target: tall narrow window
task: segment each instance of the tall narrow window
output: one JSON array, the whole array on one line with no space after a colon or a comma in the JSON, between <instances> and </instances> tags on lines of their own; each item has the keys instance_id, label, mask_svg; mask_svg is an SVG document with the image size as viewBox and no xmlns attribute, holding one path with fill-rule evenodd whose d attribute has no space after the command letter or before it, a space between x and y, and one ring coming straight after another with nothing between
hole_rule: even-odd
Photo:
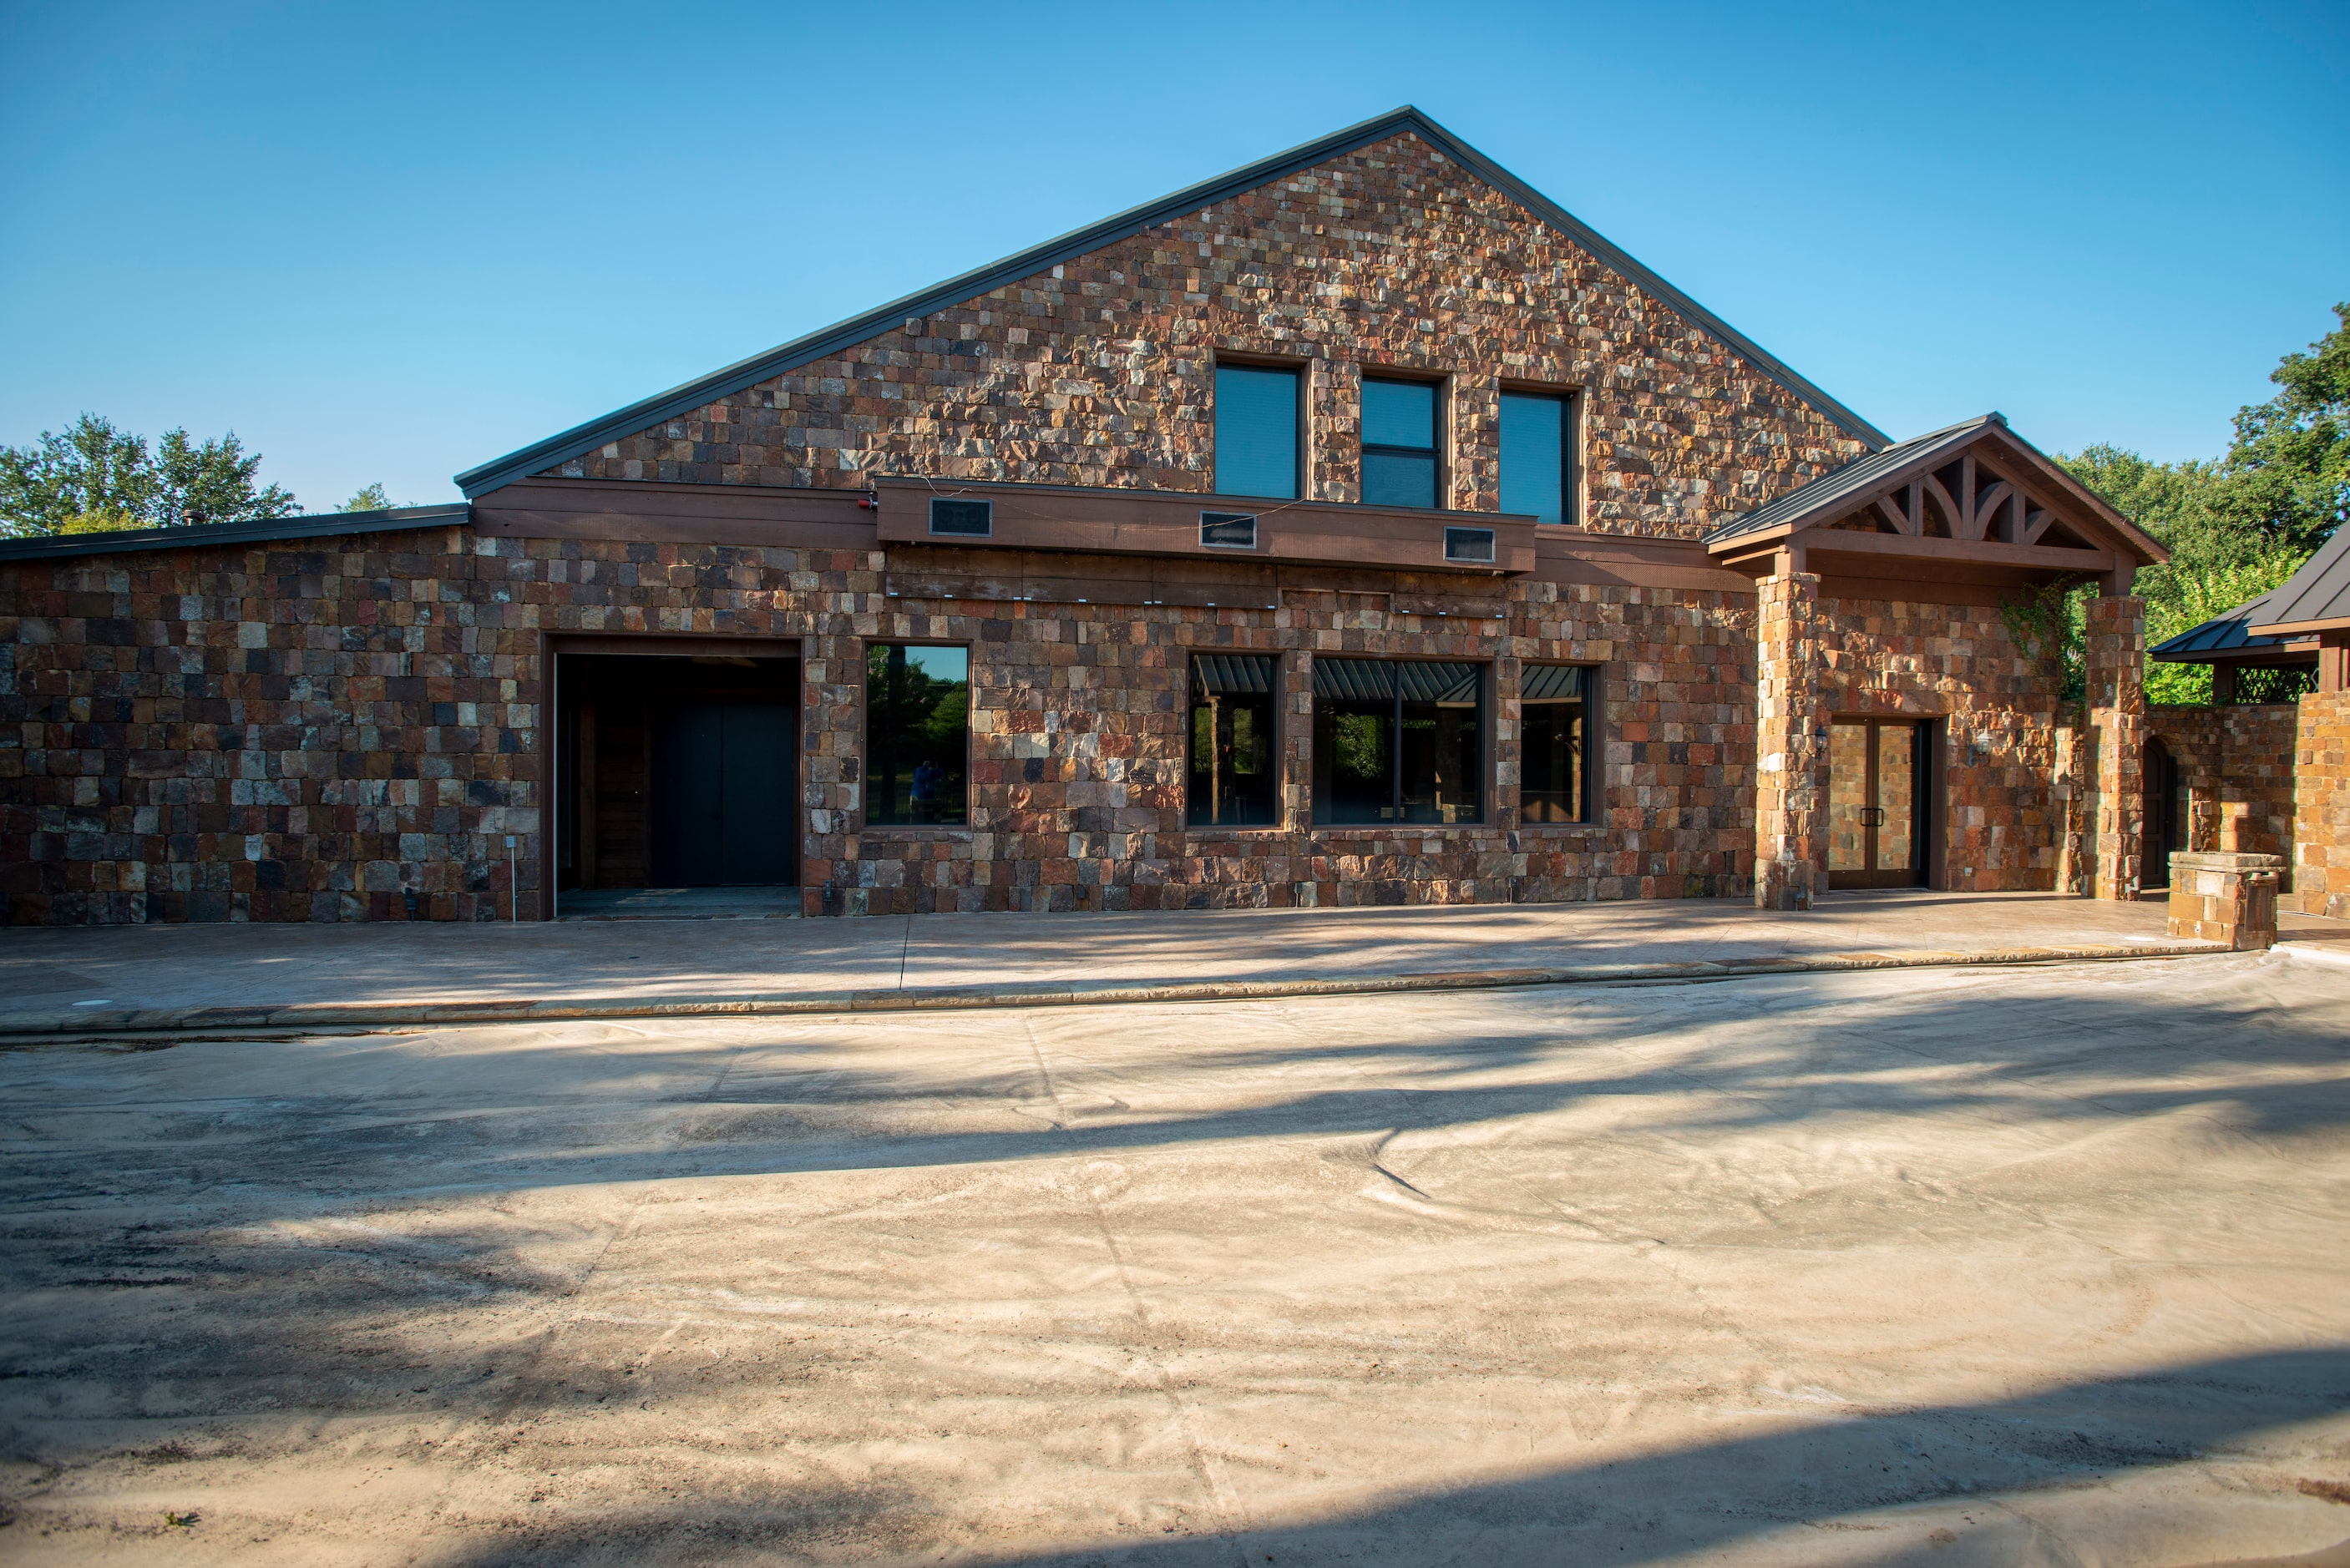
<instances>
[{"instance_id":1,"label":"tall narrow window","mask_svg":"<svg viewBox=\"0 0 2350 1568\"><path fill-rule=\"evenodd\" d=\"M1440 470L1438 452L1438 389L1435 383L1365 379L1363 385L1363 501L1367 505L1433 508L1439 504Z\"/></svg>"},{"instance_id":2,"label":"tall narrow window","mask_svg":"<svg viewBox=\"0 0 2350 1568\"><path fill-rule=\"evenodd\" d=\"M1522 820L1525 823L1581 823L1590 820L1588 780L1591 694L1590 670L1579 667L1531 665L1524 667L1521 686L1522 734L1521 777Z\"/></svg>"},{"instance_id":3,"label":"tall narrow window","mask_svg":"<svg viewBox=\"0 0 2350 1568\"><path fill-rule=\"evenodd\" d=\"M968 822L967 790L969 711L969 656L967 649L875 644L867 649L866 820L868 824L962 826Z\"/></svg>"},{"instance_id":4,"label":"tall narrow window","mask_svg":"<svg viewBox=\"0 0 2350 1568\"><path fill-rule=\"evenodd\" d=\"M1501 399L1501 511L1532 514L1541 523L1556 524L1575 522L1574 425L1572 399L1566 396L1504 392Z\"/></svg>"},{"instance_id":5,"label":"tall narrow window","mask_svg":"<svg viewBox=\"0 0 2350 1568\"><path fill-rule=\"evenodd\" d=\"M1187 822L1192 826L1273 825L1276 821L1275 659L1266 655L1199 654L1191 661Z\"/></svg>"},{"instance_id":6,"label":"tall narrow window","mask_svg":"<svg viewBox=\"0 0 2350 1568\"><path fill-rule=\"evenodd\" d=\"M1232 365L1218 366L1215 382L1215 485L1219 493L1291 499L1299 494L1299 377L1295 370Z\"/></svg>"},{"instance_id":7,"label":"tall narrow window","mask_svg":"<svg viewBox=\"0 0 2350 1568\"><path fill-rule=\"evenodd\" d=\"M1482 821L1483 667L1474 664L1316 658L1315 661L1314 819L1318 824L1459 824Z\"/></svg>"}]
</instances>

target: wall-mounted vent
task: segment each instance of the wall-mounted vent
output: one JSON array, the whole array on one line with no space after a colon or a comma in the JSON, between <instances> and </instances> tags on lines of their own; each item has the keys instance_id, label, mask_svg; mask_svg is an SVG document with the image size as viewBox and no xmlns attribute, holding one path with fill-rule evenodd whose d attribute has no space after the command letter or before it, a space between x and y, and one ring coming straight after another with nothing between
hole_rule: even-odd
<instances>
[{"instance_id":1,"label":"wall-mounted vent","mask_svg":"<svg viewBox=\"0 0 2350 1568\"><path fill-rule=\"evenodd\" d=\"M1203 546L1252 550L1257 548L1257 517L1253 514L1205 511L1201 514L1201 542Z\"/></svg>"},{"instance_id":2,"label":"wall-mounted vent","mask_svg":"<svg viewBox=\"0 0 2350 1568\"><path fill-rule=\"evenodd\" d=\"M1491 564L1495 561L1495 533L1491 529L1448 526L1445 530L1445 559L1451 562Z\"/></svg>"},{"instance_id":3,"label":"wall-mounted vent","mask_svg":"<svg viewBox=\"0 0 2350 1568\"><path fill-rule=\"evenodd\" d=\"M930 531L931 535L963 537L987 537L992 535L992 502L983 500L956 500L934 498L931 501Z\"/></svg>"}]
</instances>

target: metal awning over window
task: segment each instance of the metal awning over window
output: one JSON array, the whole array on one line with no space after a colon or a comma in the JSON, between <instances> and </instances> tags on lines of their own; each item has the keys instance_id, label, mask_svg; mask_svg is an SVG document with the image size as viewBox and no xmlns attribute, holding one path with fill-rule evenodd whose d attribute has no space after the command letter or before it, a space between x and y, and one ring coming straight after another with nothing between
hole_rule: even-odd
<instances>
[{"instance_id":1,"label":"metal awning over window","mask_svg":"<svg viewBox=\"0 0 2350 1568\"><path fill-rule=\"evenodd\" d=\"M1400 692L1406 701L1431 701L1443 706L1474 706L1478 700L1481 665L1427 661L1399 661L1316 658L1313 667L1315 696L1343 701L1391 701Z\"/></svg>"},{"instance_id":2,"label":"metal awning over window","mask_svg":"<svg viewBox=\"0 0 2350 1568\"><path fill-rule=\"evenodd\" d=\"M1261 695L1273 691L1275 659L1271 656L1196 654L1191 662L1194 685L1208 695Z\"/></svg>"},{"instance_id":3,"label":"metal awning over window","mask_svg":"<svg viewBox=\"0 0 2350 1568\"><path fill-rule=\"evenodd\" d=\"M1526 701L1580 700L1586 695L1586 671L1582 667L1545 665L1529 665L1523 668L1521 687L1521 700Z\"/></svg>"}]
</instances>

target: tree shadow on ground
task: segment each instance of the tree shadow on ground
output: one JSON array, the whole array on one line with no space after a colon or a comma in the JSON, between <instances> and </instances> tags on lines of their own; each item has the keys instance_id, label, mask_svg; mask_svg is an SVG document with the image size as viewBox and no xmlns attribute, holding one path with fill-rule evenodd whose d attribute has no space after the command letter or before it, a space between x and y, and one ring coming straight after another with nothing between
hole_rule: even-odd
<instances>
[{"instance_id":1,"label":"tree shadow on ground","mask_svg":"<svg viewBox=\"0 0 2350 1568\"><path fill-rule=\"evenodd\" d=\"M1648 1563L1733 1548L1767 1532L1846 1521L1839 1533L1820 1538L1840 1562L1996 1561L2075 1560L2033 1515L2032 1494L2097 1484L2216 1454L2241 1454L2265 1431L2350 1411L2350 1347L2332 1347L2193 1364L2133 1376L2087 1380L1996 1402L1877 1410L1794 1423L1665 1451L1467 1485L1407 1490L1389 1502L1318 1519L1220 1529L1204 1519L1170 1538L1120 1539L1106 1531L1091 1544L1020 1552L991 1551L937 1525L921 1559L1056 1568L1353 1563ZM795 1500L744 1498L653 1511L592 1511L453 1553L450 1568L506 1568L649 1561L716 1563L800 1552L818 1545ZM1887 1520L1883 1511L1982 1500L2002 1493L2008 1506L1987 1508L1976 1553L1942 1554L1927 1521ZM2203 1562L2207 1553L2185 1548L2171 1563Z\"/></svg>"},{"instance_id":2,"label":"tree shadow on ground","mask_svg":"<svg viewBox=\"0 0 2350 1568\"><path fill-rule=\"evenodd\" d=\"M1792 1134L1838 1119L1945 1116L2075 1129L2197 1112L2237 1136L2288 1140L2350 1123L2348 1001L2283 1008L2265 971L2198 991L2134 987L2120 971L2046 971L1885 994L1856 981L1781 978L1694 987L1488 992L1366 1013L1312 1004L1183 1010L1201 1037L1174 1055L1129 1048L1117 1012L949 1016L918 1021L931 1055L916 1065L881 1056L872 1030L825 1020L734 1028L733 1054L652 1044L613 1059L650 1082L701 1072L702 1086L619 1098L571 1092L579 1057L613 1050L533 1038L543 1085L506 1064L498 1096L307 1094L258 1081L205 1105L59 1104L20 1096L0 1175L0 1290L11 1304L0 1366L8 1457L40 1465L54 1458L25 1426L99 1387L232 1389L210 1417L229 1424L271 1410L502 1421L598 1398L599 1372L504 1349L411 1379L422 1319L501 1304L561 1303L593 1263L546 1262L490 1219L397 1231L402 1213L427 1220L452 1196L691 1178L911 1169L1444 1129L1620 1105L1639 1106L1641 1137ZM1680 1519L1699 1547L1801 1516L1808 1474L1883 1475L1885 1504L2168 1462L2239 1432L2341 1408L2343 1353L2329 1350L2099 1384L2003 1407L1879 1414L1700 1450L1423 1498L1263 1542L1334 1556L1400 1531L1483 1530L1547 1541L1614 1495ZM692 1519L729 1519L712 1549L750 1553L768 1515L711 1505L712 1514L645 1516L619 1535L690 1556ZM594 1561L603 1536L527 1542L482 1562ZM329 1241L276 1234L277 1221L359 1217ZM1235 1549L1226 1540L1150 1544L1145 1563ZM1120 1073L1148 1083L1114 1106L1079 1091ZM136 1134L95 1140L71 1118L103 1112ZM1977 1454L1982 1469L1942 1472L1923 1454ZM1034 1027L1058 1064L1048 1083L1022 1033ZM812 1528L788 1501L772 1511L777 1531ZM1328 1067L1297 1088L1268 1068Z\"/></svg>"}]
</instances>

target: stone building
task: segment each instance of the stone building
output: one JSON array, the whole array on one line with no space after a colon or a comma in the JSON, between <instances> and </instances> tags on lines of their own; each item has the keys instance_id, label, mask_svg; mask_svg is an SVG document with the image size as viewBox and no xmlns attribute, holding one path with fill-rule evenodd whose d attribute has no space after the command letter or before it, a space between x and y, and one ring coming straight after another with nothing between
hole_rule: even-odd
<instances>
[{"instance_id":1,"label":"stone building","mask_svg":"<svg viewBox=\"0 0 2350 1568\"><path fill-rule=\"evenodd\" d=\"M2149 652L2162 662L2211 666L2213 705L2151 708L2146 759L2145 843L2149 866L2178 850L2272 854L2286 863L2281 885L2289 909L2317 917L2350 918L2350 535L2335 534L2283 584L2167 640Z\"/></svg>"},{"instance_id":2,"label":"stone building","mask_svg":"<svg viewBox=\"0 0 2350 1568\"><path fill-rule=\"evenodd\" d=\"M0 902L11 922L536 918L648 906L841 914L1746 896L1785 908L1841 886L2136 892L2141 865L2142 615L2130 579L2160 548L1991 415L1899 444L1417 110L1404 109L1232 172L764 354L458 476L465 504L0 545ZM2016 607L2036 585L2097 580L2083 722Z\"/></svg>"}]
</instances>

